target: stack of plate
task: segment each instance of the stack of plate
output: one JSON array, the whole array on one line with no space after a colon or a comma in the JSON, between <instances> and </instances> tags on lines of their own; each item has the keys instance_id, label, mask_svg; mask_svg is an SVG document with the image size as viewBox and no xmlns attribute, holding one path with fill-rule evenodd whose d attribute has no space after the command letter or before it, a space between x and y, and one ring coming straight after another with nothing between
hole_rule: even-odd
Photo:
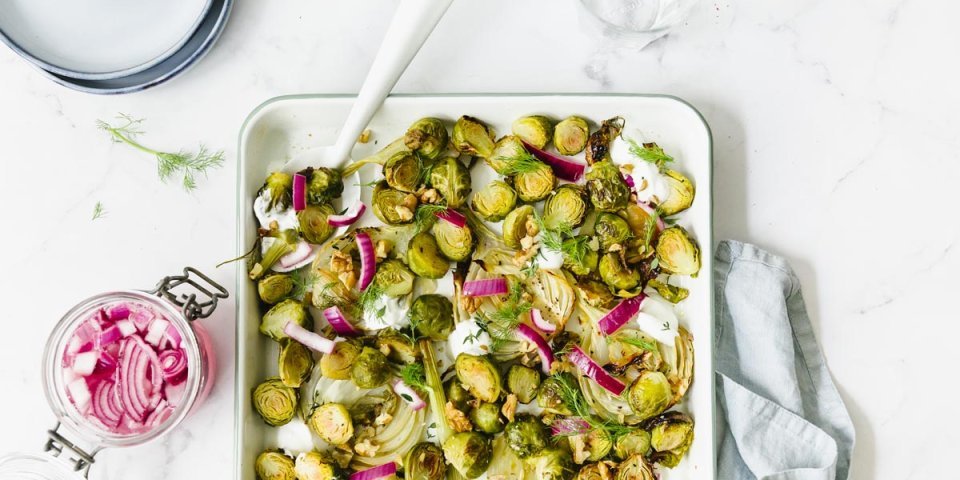
<instances>
[{"instance_id":1,"label":"stack of plate","mask_svg":"<svg viewBox=\"0 0 960 480\"><path fill-rule=\"evenodd\" d=\"M222 32L234 0L1 0L0 5L0 39L21 56L37 66L45 74L59 84L88 93L107 94L129 93L146 89L164 82L182 73L206 54Z\"/></svg>"}]
</instances>

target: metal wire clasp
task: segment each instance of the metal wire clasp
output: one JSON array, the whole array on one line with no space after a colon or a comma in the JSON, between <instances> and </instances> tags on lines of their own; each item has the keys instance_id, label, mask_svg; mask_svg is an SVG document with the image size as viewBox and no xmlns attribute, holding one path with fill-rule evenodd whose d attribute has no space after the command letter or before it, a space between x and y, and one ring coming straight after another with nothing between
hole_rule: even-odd
<instances>
[{"instance_id":1,"label":"metal wire clasp","mask_svg":"<svg viewBox=\"0 0 960 480\"><path fill-rule=\"evenodd\" d=\"M161 297L182 308L182 313L187 320L192 321L197 319L206 318L212 314L216 307L219 299L226 299L229 295L225 288L214 281L209 277L192 267L185 267L182 275L164 277L150 293ZM175 293L174 290L185 284L191 286L194 291ZM202 280L203 284L197 281Z\"/></svg>"},{"instance_id":2,"label":"metal wire clasp","mask_svg":"<svg viewBox=\"0 0 960 480\"><path fill-rule=\"evenodd\" d=\"M45 446L44 450L53 456L59 458L72 465L73 469L78 472L84 477L88 476L90 466L95 462L94 457L99 450L98 448L89 453L73 442L67 439L58 432L61 425L59 421L54 428L48 431L48 440Z\"/></svg>"}]
</instances>

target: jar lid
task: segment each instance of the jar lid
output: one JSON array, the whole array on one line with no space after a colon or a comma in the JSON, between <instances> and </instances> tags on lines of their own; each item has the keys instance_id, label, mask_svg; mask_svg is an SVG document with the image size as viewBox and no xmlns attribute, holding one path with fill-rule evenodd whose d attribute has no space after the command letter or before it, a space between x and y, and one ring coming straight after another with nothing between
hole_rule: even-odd
<instances>
[{"instance_id":1,"label":"jar lid","mask_svg":"<svg viewBox=\"0 0 960 480\"><path fill-rule=\"evenodd\" d=\"M42 455L22 453L16 453L0 457L0 480L84 480L84 475L79 471L72 470L64 461L50 455Z\"/></svg>"}]
</instances>

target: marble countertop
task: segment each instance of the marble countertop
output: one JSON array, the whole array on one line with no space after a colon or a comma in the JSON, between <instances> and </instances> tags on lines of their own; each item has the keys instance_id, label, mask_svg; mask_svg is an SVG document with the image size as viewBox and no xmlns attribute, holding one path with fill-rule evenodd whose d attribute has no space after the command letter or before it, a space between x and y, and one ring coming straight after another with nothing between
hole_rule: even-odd
<instances>
[{"instance_id":1,"label":"marble countertop","mask_svg":"<svg viewBox=\"0 0 960 480\"><path fill-rule=\"evenodd\" d=\"M712 127L715 144L715 236L755 242L790 259L798 272L823 350L857 427L853 479L947 478L956 476L950 453L960 450L955 382L947 369L960 362L955 309L960 225L951 207L960 204L959 69L955 60L960 31L954 26L960 3L899 0L706 1L682 27L643 49L590 32L581 25L576 1L457 1L395 89L409 93L534 92L662 92L685 98L700 110ZM237 134L246 114L266 99L281 94L357 91L396 1L337 2L300 0L283 2L238 2L223 38L209 56L186 75L156 89L128 96L100 97L72 92L49 82L9 50L0 48L0 195L7 231L2 240L6 274L0 276L5 335L0 336L0 374L5 386L0 415L0 451L39 451L53 419L42 395L39 363L48 332L65 311L85 296L115 288L147 287L185 265L197 266L233 289L234 269L213 267L235 253L235 170ZM180 429L159 442L135 448L102 452L91 476L96 479L233 478L233 310L228 304L207 321L221 365L212 396ZM147 118L145 142L171 149L196 147L200 142L226 151L227 164L203 180L192 195L157 179L153 158L111 143L94 124L119 112ZM102 202L106 215L91 221L95 203Z\"/></svg>"}]
</instances>

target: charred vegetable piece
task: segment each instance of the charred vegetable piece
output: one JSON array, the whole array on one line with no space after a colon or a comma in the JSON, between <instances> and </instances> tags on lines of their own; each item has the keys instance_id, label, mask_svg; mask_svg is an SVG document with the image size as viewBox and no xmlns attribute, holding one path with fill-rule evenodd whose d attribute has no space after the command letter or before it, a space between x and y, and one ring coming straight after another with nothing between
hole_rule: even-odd
<instances>
[{"instance_id":1,"label":"charred vegetable piece","mask_svg":"<svg viewBox=\"0 0 960 480\"><path fill-rule=\"evenodd\" d=\"M408 264L411 270L420 277L433 279L437 279L443 277L449 268L449 261L442 256L437 241L434 236L426 232L421 232L413 237L408 244L407 255Z\"/></svg>"},{"instance_id":2,"label":"charred vegetable piece","mask_svg":"<svg viewBox=\"0 0 960 480\"><path fill-rule=\"evenodd\" d=\"M351 370L354 363L361 353L362 347L357 341L349 339L344 341L335 343L333 352L322 356L320 360L320 366L321 374L325 377L337 380L347 380L351 378Z\"/></svg>"},{"instance_id":3,"label":"charred vegetable piece","mask_svg":"<svg viewBox=\"0 0 960 480\"><path fill-rule=\"evenodd\" d=\"M670 468L677 466L692 444L694 435L693 422L688 416L680 412L671 411L648 420L643 426L651 431L650 444L654 451L650 456L651 460Z\"/></svg>"},{"instance_id":4,"label":"charred vegetable piece","mask_svg":"<svg viewBox=\"0 0 960 480\"><path fill-rule=\"evenodd\" d=\"M415 445L406 455L404 462L404 480L443 480L446 475L446 465L443 450L435 444L426 442L422 442Z\"/></svg>"},{"instance_id":5,"label":"charred vegetable piece","mask_svg":"<svg viewBox=\"0 0 960 480\"><path fill-rule=\"evenodd\" d=\"M500 175L512 175L528 169L532 165L540 162L528 152L522 141L519 137L512 135L507 135L498 140L491 155L484 157L487 164Z\"/></svg>"},{"instance_id":6,"label":"charred vegetable piece","mask_svg":"<svg viewBox=\"0 0 960 480\"><path fill-rule=\"evenodd\" d=\"M613 446L613 441L611 436L606 429L595 428L584 434L569 437L571 447L574 441L582 441L588 457L585 459L592 462L601 460L610 452Z\"/></svg>"},{"instance_id":7,"label":"charred vegetable piece","mask_svg":"<svg viewBox=\"0 0 960 480\"><path fill-rule=\"evenodd\" d=\"M490 434L495 434L504 430L504 421L500 414L501 406L496 403L481 402L470 411L469 416L470 421L476 428L482 432Z\"/></svg>"},{"instance_id":8,"label":"charred vegetable piece","mask_svg":"<svg viewBox=\"0 0 960 480\"><path fill-rule=\"evenodd\" d=\"M568 252L573 252L582 251L583 253L579 258L574 255L564 255L564 261L563 266L572 273L578 276L586 276L598 269L599 255L596 249L600 243L590 237L582 236L577 236L563 240L563 251ZM588 248L583 248L579 244L582 243Z\"/></svg>"},{"instance_id":9,"label":"charred vegetable piece","mask_svg":"<svg viewBox=\"0 0 960 480\"><path fill-rule=\"evenodd\" d=\"M289 275L281 274L275 274L263 278L258 281L257 288L259 297L263 302L271 305L279 302L288 296L294 290L294 283L292 279Z\"/></svg>"},{"instance_id":10,"label":"charred vegetable piece","mask_svg":"<svg viewBox=\"0 0 960 480\"><path fill-rule=\"evenodd\" d=\"M485 402L494 402L499 398L501 391L501 378L499 370L487 356L478 356L465 353L460 353L455 360L455 368L457 376L462 385L476 398Z\"/></svg>"},{"instance_id":11,"label":"charred vegetable piece","mask_svg":"<svg viewBox=\"0 0 960 480\"><path fill-rule=\"evenodd\" d=\"M581 468L576 477L576 480L613 480L614 470L605 462L598 462L585 465Z\"/></svg>"},{"instance_id":12,"label":"charred vegetable piece","mask_svg":"<svg viewBox=\"0 0 960 480\"><path fill-rule=\"evenodd\" d=\"M447 383L445 388L446 398L449 401L459 410L464 411L468 411L470 407L470 403L473 399L469 392L459 380L458 378L454 376Z\"/></svg>"},{"instance_id":13,"label":"charred vegetable piece","mask_svg":"<svg viewBox=\"0 0 960 480\"><path fill-rule=\"evenodd\" d=\"M477 432L461 432L451 435L443 444L443 451L446 459L460 474L469 479L477 478L485 472L490 464L492 453L492 447L490 439Z\"/></svg>"},{"instance_id":14,"label":"charred vegetable piece","mask_svg":"<svg viewBox=\"0 0 960 480\"><path fill-rule=\"evenodd\" d=\"M490 183L474 194L472 204L472 209L482 218L491 222L498 222L504 219L515 207L517 200L517 194L512 187L502 181L497 180Z\"/></svg>"},{"instance_id":15,"label":"charred vegetable piece","mask_svg":"<svg viewBox=\"0 0 960 480\"><path fill-rule=\"evenodd\" d=\"M411 324L415 325L418 332L434 341L445 341L453 329L453 306L449 299L442 295L434 294L425 294L418 297L412 304L410 311Z\"/></svg>"},{"instance_id":16,"label":"charred vegetable piece","mask_svg":"<svg viewBox=\"0 0 960 480\"><path fill-rule=\"evenodd\" d=\"M595 163L585 175L586 183L591 202L597 211L614 212L622 209L627 206L630 196L630 189L624 181L619 169L609 160L604 160Z\"/></svg>"},{"instance_id":17,"label":"charred vegetable piece","mask_svg":"<svg viewBox=\"0 0 960 480\"><path fill-rule=\"evenodd\" d=\"M344 405L337 403L326 403L316 408L307 421L308 426L312 432L319 436L323 440L333 445L341 445L347 443L353 436L354 431L353 422L349 412Z\"/></svg>"},{"instance_id":18,"label":"charred vegetable piece","mask_svg":"<svg viewBox=\"0 0 960 480\"><path fill-rule=\"evenodd\" d=\"M588 279L577 282L578 295L584 302L594 307L606 309L612 308L616 302L616 298L605 284L595 280Z\"/></svg>"},{"instance_id":19,"label":"charred vegetable piece","mask_svg":"<svg viewBox=\"0 0 960 480\"><path fill-rule=\"evenodd\" d=\"M368 347L364 347L356 359L351 367L350 375L352 380L358 387L370 389L384 385L389 380L390 374L390 367L386 356L378 350Z\"/></svg>"},{"instance_id":20,"label":"charred vegetable piece","mask_svg":"<svg viewBox=\"0 0 960 480\"><path fill-rule=\"evenodd\" d=\"M404 192L412 193L417 191L425 176L425 167L417 156L411 152L399 152L386 161L383 167L383 171L384 179L391 188Z\"/></svg>"},{"instance_id":21,"label":"charred vegetable piece","mask_svg":"<svg viewBox=\"0 0 960 480\"><path fill-rule=\"evenodd\" d=\"M260 384L252 391L252 399L254 408L264 421L271 426L280 426L288 423L295 417L298 398L297 390L287 386L277 377L271 377Z\"/></svg>"},{"instance_id":22,"label":"charred vegetable piece","mask_svg":"<svg viewBox=\"0 0 960 480\"><path fill-rule=\"evenodd\" d=\"M663 373L655 371L645 371L629 386L627 395L628 401L634 413L642 419L646 419L662 413L672 404L673 394L670 383Z\"/></svg>"},{"instance_id":23,"label":"charred vegetable piece","mask_svg":"<svg viewBox=\"0 0 960 480\"><path fill-rule=\"evenodd\" d=\"M674 215L687 209L692 205L695 195L695 187L687 177L676 171L667 169L664 173L664 178L670 188L669 196L661 201L658 207L664 215Z\"/></svg>"},{"instance_id":24,"label":"charred vegetable piece","mask_svg":"<svg viewBox=\"0 0 960 480\"><path fill-rule=\"evenodd\" d=\"M317 168L310 167L302 172L307 178L306 200L308 204L320 205L328 203L332 200L341 196L344 188L341 173L337 170L325 167Z\"/></svg>"},{"instance_id":25,"label":"charred vegetable piece","mask_svg":"<svg viewBox=\"0 0 960 480\"><path fill-rule=\"evenodd\" d=\"M467 198L472 188L470 173L460 160L451 156L437 161L430 171L429 178L430 186L435 189L444 199L447 207L456 209L465 204Z\"/></svg>"},{"instance_id":26,"label":"charred vegetable piece","mask_svg":"<svg viewBox=\"0 0 960 480\"><path fill-rule=\"evenodd\" d=\"M255 470L258 480L297 480L294 463L293 459L276 450L268 450L261 453L257 458L255 462Z\"/></svg>"},{"instance_id":27,"label":"charred vegetable piece","mask_svg":"<svg viewBox=\"0 0 960 480\"><path fill-rule=\"evenodd\" d=\"M507 425L504 432L510 447L517 456L521 458L527 458L536 455L549 445L547 434L544 425L540 422L538 418L532 415L523 414L518 416L515 420Z\"/></svg>"},{"instance_id":28,"label":"charred vegetable piece","mask_svg":"<svg viewBox=\"0 0 960 480\"><path fill-rule=\"evenodd\" d=\"M680 302L687 298L689 291L685 288L668 284L655 279L648 282L647 286L654 289L665 299L670 302L675 304Z\"/></svg>"},{"instance_id":29,"label":"charred vegetable piece","mask_svg":"<svg viewBox=\"0 0 960 480\"><path fill-rule=\"evenodd\" d=\"M290 207L292 202L292 196L293 176L283 172L273 172L267 178L264 184L258 192L258 196L263 196L268 199L268 210L272 211L277 210L284 210Z\"/></svg>"},{"instance_id":30,"label":"charred vegetable piece","mask_svg":"<svg viewBox=\"0 0 960 480\"><path fill-rule=\"evenodd\" d=\"M586 193L583 187L573 184L566 184L557 188L546 200L542 219L545 226L552 230L560 230L576 228L583 224L589 209L589 205L586 198Z\"/></svg>"},{"instance_id":31,"label":"charred vegetable piece","mask_svg":"<svg viewBox=\"0 0 960 480\"><path fill-rule=\"evenodd\" d=\"M288 387L299 388L303 382L308 379L314 364L312 354L309 349L297 342L289 338L285 338L280 341L279 360L278 358L279 370L279 374L282 382Z\"/></svg>"},{"instance_id":32,"label":"charred vegetable piece","mask_svg":"<svg viewBox=\"0 0 960 480\"><path fill-rule=\"evenodd\" d=\"M607 212L601 212L597 216L594 228L596 237L599 241L600 249L605 252L610 250L616 244L621 249L625 249L627 241L632 237L633 233L627 221L623 218L615 214Z\"/></svg>"},{"instance_id":33,"label":"charred vegetable piece","mask_svg":"<svg viewBox=\"0 0 960 480\"><path fill-rule=\"evenodd\" d=\"M564 155L575 155L583 151L587 144L589 136L589 126L586 120L580 117L572 116L563 120L557 124L554 130L554 144L559 152Z\"/></svg>"},{"instance_id":34,"label":"charred vegetable piece","mask_svg":"<svg viewBox=\"0 0 960 480\"><path fill-rule=\"evenodd\" d=\"M641 276L639 272L626 265L621 257L616 253L605 253L600 259L599 264L599 273L604 282L615 292L628 291L634 289L640 284Z\"/></svg>"},{"instance_id":35,"label":"charred vegetable piece","mask_svg":"<svg viewBox=\"0 0 960 480\"><path fill-rule=\"evenodd\" d=\"M571 411L564 401L564 393L565 385L578 385L577 381L572 374L565 372L561 372L553 376L548 377L541 383L537 397L537 403L539 407L543 408L545 412L563 415L572 415ZM562 381L556 377L563 377Z\"/></svg>"},{"instance_id":36,"label":"charred vegetable piece","mask_svg":"<svg viewBox=\"0 0 960 480\"><path fill-rule=\"evenodd\" d=\"M615 138L619 136L624 126L624 121L620 116L604 121L599 129L589 136L586 154L586 162L590 165L609 159L609 151L611 143Z\"/></svg>"},{"instance_id":37,"label":"charred vegetable piece","mask_svg":"<svg viewBox=\"0 0 960 480\"><path fill-rule=\"evenodd\" d=\"M516 395L518 400L522 403L526 404L531 402L536 397L541 381L540 374L537 370L518 364L514 364L508 372L507 385L510 392Z\"/></svg>"},{"instance_id":38,"label":"charred vegetable piece","mask_svg":"<svg viewBox=\"0 0 960 480\"><path fill-rule=\"evenodd\" d=\"M404 143L407 148L416 153L421 157L428 160L435 160L446 151L449 139L449 135L445 126L441 120L429 117L425 117L417 121L409 127L404 137Z\"/></svg>"},{"instance_id":39,"label":"charred vegetable piece","mask_svg":"<svg viewBox=\"0 0 960 480\"><path fill-rule=\"evenodd\" d=\"M486 158L493 154L494 147L494 143L492 131L482 122L474 117L466 116L462 116L457 121L453 128L452 141L455 147L461 152Z\"/></svg>"},{"instance_id":40,"label":"charred vegetable piece","mask_svg":"<svg viewBox=\"0 0 960 480\"><path fill-rule=\"evenodd\" d=\"M305 307L301 302L291 299L287 299L273 306L266 312L262 318L259 329L260 333L278 341L288 337L284 332L284 328L288 322L292 322L300 326L308 329L312 329L312 320L309 316Z\"/></svg>"},{"instance_id":41,"label":"charred vegetable piece","mask_svg":"<svg viewBox=\"0 0 960 480\"><path fill-rule=\"evenodd\" d=\"M376 217L388 225L397 225L406 224L412 222L419 202L416 195L391 188L386 181L381 181L375 187L372 196L372 210Z\"/></svg>"},{"instance_id":42,"label":"charred vegetable piece","mask_svg":"<svg viewBox=\"0 0 960 480\"><path fill-rule=\"evenodd\" d=\"M515 136L519 137L525 142L539 149L543 149L552 138L554 131L552 123L547 117L538 115L522 117L513 122L512 127L512 132Z\"/></svg>"},{"instance_id":43,"label":"charred vegetable piece","mask_svg":"<svg viewBox=\"0 0 960 480\"><path fill-rule=\"evenodd\" d=\"M308 242L314 244L321 244L327 240L335 232L336 228L328 223L328 217L335 214L333 207L328 204L321 205L310 205L296 214L299 222L301 235Z\"/></svg>"},{"instance_id":44,"label":"charred vegetable piece","mask_svg":"<svg viewBox=\"0 0 960 480\"><path fill-rule=\"evenodd\" d=\"M656 253L660 268L665 271L673 274L682 275L696 276L700 269L700 250L696 242L682 226L673 226L661 232L656 248Z\"/></svg>"}]
</instances>

